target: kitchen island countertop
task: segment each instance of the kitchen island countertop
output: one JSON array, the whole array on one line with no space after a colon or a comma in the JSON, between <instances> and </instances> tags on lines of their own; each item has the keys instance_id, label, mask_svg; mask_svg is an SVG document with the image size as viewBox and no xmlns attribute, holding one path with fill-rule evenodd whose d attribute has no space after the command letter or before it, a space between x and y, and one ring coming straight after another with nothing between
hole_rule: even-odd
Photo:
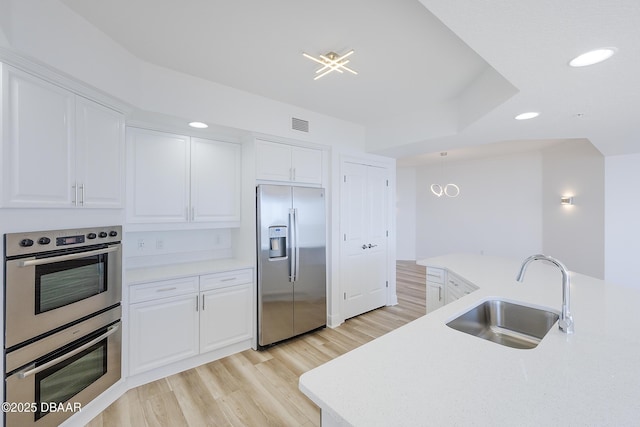
<instances>
[{"instance_id":1,"label":"kitchen island countertop","mask_svg":"<svg viewBox=\"0 0 640 427\"><path fill-rule=\"evenodd\" d=\"M536 348L524 350L502 346L449 328L446 323L486 299L499 298L559 312L561 305L561 275L558 269L540 261L530 264L522 284L514 280L522 261L495 257L462 254L438 257L417 261L421 265L444 268L479 286L478 290L302 375L298 387L322 409L323 425L387 426L452 425L522 426L557 425L613 425L617 426L638 425L640 415L640 289L616 285L571 272L571 312L575 321L575 335L565 335L554 326Z\"/></svg>"}]
</instances>

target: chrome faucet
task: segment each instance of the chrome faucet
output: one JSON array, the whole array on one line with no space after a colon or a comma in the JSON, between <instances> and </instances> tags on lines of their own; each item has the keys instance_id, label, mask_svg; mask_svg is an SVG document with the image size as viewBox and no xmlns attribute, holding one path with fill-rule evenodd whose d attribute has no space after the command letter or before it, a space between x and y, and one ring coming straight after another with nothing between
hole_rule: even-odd
<instances>
[{"instance_id":1,"label":"chrome faucet","mask_svg":"<svg viewBox=\"0 0 640 427\"><path fill-rule=\"evenodd\" d=\"M525 272L529 264L534 261L539 260L547 261L559 268L562 274L562 310L559 322L559 329L566 334L570 334L574 333L574 322L570 312L570 278L568 270L563 263L552 257L541 254L533 255L524 260L516 279L518 282L523 282Z\"/></svg>"}]
</instances>

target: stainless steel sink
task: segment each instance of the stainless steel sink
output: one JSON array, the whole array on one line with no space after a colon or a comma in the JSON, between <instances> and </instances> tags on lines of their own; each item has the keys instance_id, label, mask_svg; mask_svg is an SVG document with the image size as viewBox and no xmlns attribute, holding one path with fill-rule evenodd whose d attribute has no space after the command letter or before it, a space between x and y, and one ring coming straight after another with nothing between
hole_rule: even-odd
<instances>
[{"instance_id":1,"label":"stainless steel sink","mask_svg":"<svg viewBox=\"0 0 640 427\"><path fill-rule=\"evenodd\" d=\"M509 347L521 349L534 349L560 317L557 313L496 299L486 301L447 323L447 326L462 332Z\"/></svg>"}]
</instances>

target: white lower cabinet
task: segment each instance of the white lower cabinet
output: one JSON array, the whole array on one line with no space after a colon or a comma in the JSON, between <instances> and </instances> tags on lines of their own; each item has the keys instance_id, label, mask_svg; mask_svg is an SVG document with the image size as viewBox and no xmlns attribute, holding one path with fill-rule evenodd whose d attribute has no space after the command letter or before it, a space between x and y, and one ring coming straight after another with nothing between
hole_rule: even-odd
<instances>
[{"instance_id":1,"label":"white lower cabinet","mask_svg":"<svg viewBox=\"0 0 640 427\"><path fill-rule=\"evenodd\" d=\"M426 271L427 275L426 286L426 312L429 313L445 305L445 295L444 284L446 276L446 273L444 269L435 268L431 267L427 267Z\"/></svg>"},{"instance_id":2,"label":"white lower cabinet","mask_svg":"<svg viewBox=\"0 0 640 427\"><path fill-rule=\"evenodd\" d=\"M253 322L252 308L253 304L253 281L251 269L246 269L200 276L200 288L202 301L200 323L200 352L207 352L252 338Z\"/></svg>"},{"instance_id":3,"label":"white lower cabinet","mask_svg":"<svg viewBox=\"0 0 640 427\"><path fill-rule=\"evenodd\" d=\"M426 294L426 312L428 313L454 301L478 289L478 287L453 273L443 269L431 267L427 267Z\"/></svg>"},{"instance_id":4,"label":"white lower cabinet","mask_svg":"<svg viewBox=\"0 0 640 427\"><path fill-rule=\"evenodd\" d=\"M200 340L200 351L205 352L221 348L251 338L252 326L251 304L252 300L252 287L250 283L203 292L201 296L202 302Z\"/></svg>"},{"instance_id":5,"label":"white lower cabinet","mask_svg":"<svg viewBox=\"0 0 640 427\"><path fill-rule=\"evenodd\" d=\"M162 299L158 301L151 301L133 305L130 309L130 328L131 344L130 351L131 374L135 374L174 362L195 355L199 354L198 315L195 309L197 294Z\"/></svg>"},{"instance_id":6,"label":"white lower cabinet","mask_svg":"<svg viewBox=\"0 0 640 427\"><path fill-rule=\"evenodd\" d=\"M465 280L453 273L447 271L447 283L445 295L445 304L448 304L478 289L478 287L471 283Z\"/></svg>"},{"instance_id":7,"label":"white lower cabinet","mask_svg":"<svg viewBox=\"0 0 640 427\"><path fill-rule=\"evenodd\" d=\"M194 356L222 348L252 338L252 328L253 282L251 269L246 269L221 273L134 285L129 288L130 300L129 312L130 324L130 344L129 349L130 375L134 375Z\"/></svg>"},{"instance_id":8,"label":"white lower cabinet","mask_svg":"<svg viewBox=\"0 0 640 427\"><path fill-rule=\"evenodd\" d=\"M435 283L427 281L426 286L426 312L429 313L443 306L444 306L444 297L443 284Z\"/></svg>"}]
</instances>

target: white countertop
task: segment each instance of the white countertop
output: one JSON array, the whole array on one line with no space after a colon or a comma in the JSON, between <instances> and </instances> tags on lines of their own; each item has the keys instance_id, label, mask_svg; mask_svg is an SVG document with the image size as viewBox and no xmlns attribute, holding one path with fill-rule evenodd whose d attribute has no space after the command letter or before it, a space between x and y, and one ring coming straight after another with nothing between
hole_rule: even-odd
<instances>
[{"instance_id":1,"label":"white countertop","mask_svg":"<svg viewBox=\"0 0 640 427\"><path fill-rule=\"evenodd\" d=\"M207 261L173 264L127 269L125 272L125 282L128 286L137 284L192 276L196 276L254 267L253 263L249 261L230 258L231 259L220 259Z\"/></svg>"},{"instance_id":2,"label":"white countertop","mask_svg":"<svg viewBox=\"0 0 640 427\"><path fill-rule=\"evenodd\" d=\"M323 410L323 415L339 424L360 426L479 425L495 426L588 425L630 426L640 424L640 290L623 287L571 272L571 310L575 323L575 335L565 335L555 325L536 348L525 350L503 346L448 328L446 323L484 300L494 297L560 311L561 304L561 275L558 269L537 260L529 266L523 284L514 280L522 261L476 255L450 255L419 261L421 265L446 268L478 286L478 290L456 301L302 375L298 387Z\"/></svg>"}]
</instances>

